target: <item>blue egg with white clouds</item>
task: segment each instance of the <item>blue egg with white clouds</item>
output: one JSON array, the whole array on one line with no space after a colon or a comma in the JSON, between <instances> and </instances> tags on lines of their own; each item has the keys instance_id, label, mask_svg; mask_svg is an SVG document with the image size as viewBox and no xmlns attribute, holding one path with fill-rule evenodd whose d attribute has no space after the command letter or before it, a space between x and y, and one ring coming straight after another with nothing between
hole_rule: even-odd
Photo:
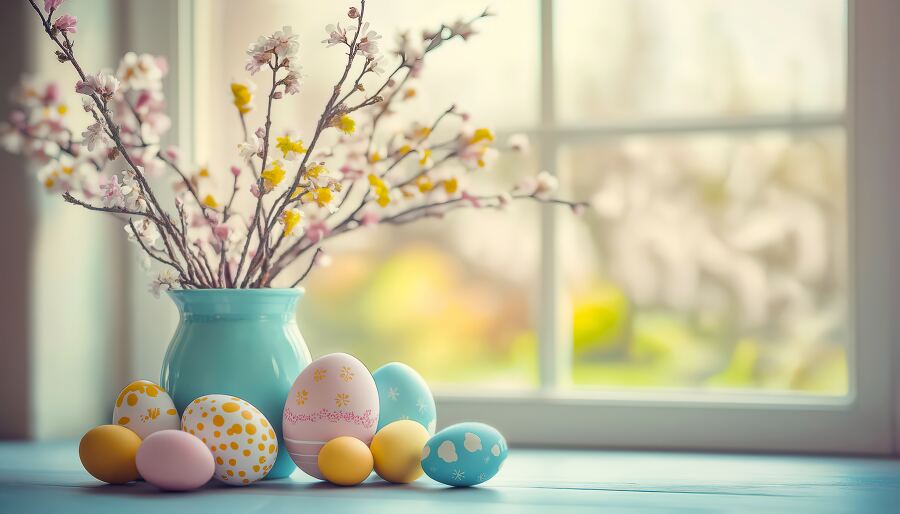
<instances>
[{"instance_id":1,"label":"blue egg with white clouds","mask_svg":"<svg viewBox=\"0 0 900 514\"><path fill-rule=\"evenodd\" d=\"M428 430L429 434L434 434L436 425L436 409L433 396L426 382L414 369L407 365L399 362L393 362L380 367L372 373L377 388L379 399L379 417L377 431L394 421L407 419L415 421L421 424Z\"/></svg>"},{"instance_id":2,"label":"blue egg with white clouds","mask_svg":"<svg viewBox=\"0 0 900 514\"><path fill-rule=\"evenodd\" d=\"M508 454L508 446L502 435L494 428L486 424L474 422L467 422L450 426L440 431L431 438L423 449L421 465L424 471L430 478L447 485L458 487L478 485L494 477L501 468Z\"/></svg>"}]
</instances>

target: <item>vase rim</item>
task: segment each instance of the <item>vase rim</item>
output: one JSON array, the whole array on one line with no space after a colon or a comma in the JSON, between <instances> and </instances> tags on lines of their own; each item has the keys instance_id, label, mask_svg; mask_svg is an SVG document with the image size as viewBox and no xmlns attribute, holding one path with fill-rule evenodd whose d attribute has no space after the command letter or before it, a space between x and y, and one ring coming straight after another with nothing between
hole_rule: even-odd
<instances>
[{"instance_id":1,"label":"vase rim","mask_svg":"<svg viewBox=\"0 0 900 514\"><path fill-rule=\"evenodd\" d=\"M176 297L214 295L245 296L283 296L287 297L298 296L302 296L306 291L302 288L254 288L250 289L230 288L211 288L207 289L180 289L167 291L168 296Z\"/></svg>"}]
</instances>

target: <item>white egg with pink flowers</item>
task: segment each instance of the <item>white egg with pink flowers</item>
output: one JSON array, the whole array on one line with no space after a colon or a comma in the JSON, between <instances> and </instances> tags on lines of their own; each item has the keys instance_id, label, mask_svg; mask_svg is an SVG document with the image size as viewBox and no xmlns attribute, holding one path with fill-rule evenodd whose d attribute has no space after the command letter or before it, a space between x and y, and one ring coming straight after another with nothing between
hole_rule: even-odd
<instances>
[{"instance_id":1,"label":"white egg with pink flowers","mask_svg":"<svg viewBox=\"0 0 900 514\"><path fill-rule=\"evenodd\" d=\"M302 471L318 479L324 479L318 467L317 461L320 448L330 440L340 436L352 436L369 445L376 431L379 415L379 400L377 388L370 372L357 358L344 353L334 353L322 357L309 364L296 379L287 397L283 415L283 433L285 446L292 459Z\"/></svg>"}]
</instances>

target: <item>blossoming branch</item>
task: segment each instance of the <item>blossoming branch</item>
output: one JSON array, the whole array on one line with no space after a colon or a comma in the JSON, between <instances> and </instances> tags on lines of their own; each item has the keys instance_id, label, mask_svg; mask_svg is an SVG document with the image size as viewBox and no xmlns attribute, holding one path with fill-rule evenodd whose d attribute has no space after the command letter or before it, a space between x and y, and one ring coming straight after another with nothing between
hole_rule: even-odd
<instances>
[{"instance_id":1,"label":"blossoming branch","mask_svg":"<svg viewBox=\"0 0 900 514\"><path fill-rule=\"evenodd\" d=\"M579 213L585 204L555 198L556 179L547 172L523 180L512 190L489 195L474 195L466 185L469 176L490 168L498 150L492 130L472 125L469 115L452 105L441 110L429 123L407 122L402 130L387 130L384 120L402 111L402 104L417 94L410 81L420 76L430 55L450 40L467 40L477 33L473 26L490 12L418 33L399 33L396 49L385 53L383 37L366 22L366 0L348 9L345 21L326 26L325 46L342 48L346 60L312 131L305 138L292 131L278 132L273 128L279 101L300 91L302 77L298 38L288 26L249 45L246 70L251 76L263 73L267 86L259 103L253 81L231 83L233 103L244 137L232 151L236 162L225 174L215 174L205 167L184 168L177 148L159 146L170 126L161 85L168 70L165 58L127 53L115 72L87 73L78 62L74 42L79 22L73 15L57 13L64 0L44 0L43 10L35 0L28 0L39 18L60 62L71 66L78 76L74 88L90 121L82 130L71 129L69 113L58 86L25 80L13 98L16 105L2 129L3 144L11 152L22 153L41 164L37 177L48 191L61 193L66 202L121 217L128 235L149 258L167 267L150 285L154 293L171 288L260 288L279 284L297 286L324 257L323 244L339 235L379 224L401 225L461 208L502 209L515 200L525 199L564 205ZM173 207L165 210L152 186L168 176L176 178ZM227 176L231 186L226 197L216 197L212 176ZM242 213L235 201L238 195L250 195L252 210ZM523 136L513 136L507 148L524 151L528 142ZM262 119L256 126L251 115L261 107Z\"/></svg>"}]
</instances>

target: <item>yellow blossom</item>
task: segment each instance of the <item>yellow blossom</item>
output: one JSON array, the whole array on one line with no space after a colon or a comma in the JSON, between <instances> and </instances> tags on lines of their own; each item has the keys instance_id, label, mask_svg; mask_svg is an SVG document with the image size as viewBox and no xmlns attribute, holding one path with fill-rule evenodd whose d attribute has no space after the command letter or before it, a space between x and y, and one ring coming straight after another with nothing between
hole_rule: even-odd
<instances>
[{"instance_id":1,"label":"yellow blossom","mask_svg":"<svg viewBox=\"0 0 900 514\"><path fill-rule=\"evenodd\" d=\"M261 176L266 182L270 189L278 185L285 177L285 171L282 166L281 161L277 160L273 162L271 167L263 172Z\"/></svg>"},{"instance_id":2,"label":"yellow blossom","mask_svg":"<svg viewBox=\"0 0 900 514\"><path fill-rule=\"evenodd\" d=\"M369 159L370 162L374 164L382 160L382 158L381 154L377 151L376 151L374 152L373 152Z\"/></svg>"},{"instance_id":3,"label":"yellow blossom","mask_svg":"<svg viewBox=\"0 0 900 514\"><path fill-rule=\"evenodd\" d=\"M458 187L458 181L455 177L444 181L443 185L445 190L449 194L453 194L457 191Z\"/></svg>"},{"instance_id":4,"label":"yellow blossom","mask_svg":"<svg viewBox=\"0 0 900 514\"><path fill-rule=\"evenodd\" d=\"M62 168L62 172L66 175L72 175L74 171L74 168L70 166L63 166Z\"/></svg>"},{"instance_id":5,"label":"yellow blossom","mask_svg":"<svg viewBox=\"0 0 900 514\"><path fill-rule=\"evenodd\" d=\"M355 130L355 121L351 117L347 115L343 115L339 120L337 125L339 129L346 134L352 134Z\"/></svg>"},{"instance_id":6,"label":"yellow blossom","mask_svg":"<svg viewBox=\"0 0 900 514\"><path fill-rule=\"evenodd\" d=\"M420 128L416 130L414 134L415 136L416 137L420 139L424 139L428 137L431 133L431 128L427 127L420 127Z\"/></svg>"},{"instance_id":7,"label":"yellow blossom","mask_svg":"<svg viewBox=\"0 0 900 514\"><path fill-rule=\"evenodd\" d=\"M55 175L54 173L53 175L49 176L45 179L43 184L48 190L53 188L56 182Z\"/></svg>"},{"instance_id":8,"label":"yellow blossom","mask_svg":"<svg viewBox=\"0 0 900 514\"><path fill-rule=\"evenodd\" d=\"M233 102L235 106L241 114L245 114L251 111L252 107L250 104L252 100L252 94L246 85L239 83L231 83L231 88L233 95Z\"/></svg>"},{"instance_id":9,"label":"yellow blossom","mask_svg":"<svg viewBox=\"0 0 900 514\"><path fill-rule=\"evenodd\" d=\"M209 194L207 194L204 198L202 203L208 207L215 209L215 208L219 207L219 204L213 195Z\"/></svg>"},{"instance_id":10,"label":"yellow blossom","mask_svg":"<svg viewBox=\"0 0 900 514\"><path fill-rule=\"evenodd\" d=\"M389 189L386 184L381 178L374 174L369 174L368 179L372 186L376 196L377 203L382 207L386 207L390 202Z\"/></svg>"},{"instance_id":11,"label":"yellow blossom","mask_svg":"<svg viewBox=\"0 0 900 514\"><path fill-rule=\"evenodd\" d=\"M412 149L410 145L406 144L404 144L398 151L401 156L405 155L410 152L412 151Z\"/></svg>"},{"instance_id":12,"label":"yellow blossom","mask_svg":"<svg viewBox=\"0 0 900 514\"><path fill-rule=\"evenodd\" d=\"M422 155L419 161L420 166L425 167L429 165L431 161L430 159L431 157L432 151L429 149L424 149L426 150L422 151Z\"/></svg>"},{"instance_id":13,"label":"yellow blossom","mask_svg":"<svg viewBox=\"0 0 900 514\"><path fill-rule=\"evenodd\" d=\"M415 97L417 93L416 89L412 88L407 88L404 92L403 96L404 100L409 99Z\"/></svg>"},{"instance_id":14,"label":"yellow blossom","mask_svg":"<svg viewBox=\"0 0 900 514\"><path fill-rule=\"evenodd\" d=\"M319 187L315 191L304 194L300 201L307 203L315 201L319 207L324 207L332 201L333 197L331 190L325 187Z\"/></svg>"},{"instance_id":15,"label":"yellow blossom","mask_svg":"<svg viewBox=\"0 0 900 514\"><path fill-rule=\"evenodd\" d=\"M313 178L317 178L323 173L327 173L327 169L321 164L317 164L307 170L306 175Z\"/></svg>"},{"instance_id":16,"label":"yellow blossom","mask_svg":"<svg viewBox=\"0 0 900 514\"><path fill-rule=\"evenodd\" d=\"M303 147L302 140L291 140L289 134L282 137L276 137L276 148L283 152L283 157L286 158L292 153L297 154L303 154L308 150Z\"/></svg>"},{"instance_id":17,"label":"yellow blossom","mask_svg":"<svg viewBox=\"0 0 900 514\"><path fill-rule=\"evenodd\" d=\"M204 167L199 170L198 175L201 177L207 178L210 176L209 171L207 167Z\"/></svg>"},{"instance_id":18,"label":"yellow blossom","mask_svg":"<svg viewBox=\"0 0 900 514\"><path fill-rule=\"evenodd\" d=\"M470 139L469 144L475 144L482 141L494 142L494 136L491 130L487 128L477 128L474 132Z\"/></svg>"},{"instance_id":19,"label":"yellow blossom","mask_svg":"<svg viewBox=\"0 0 900 514\"><path fill-rule=\"evenodd\" d=\"M300 211L292 209L288 209L283 212L281 216L281 221L284 225L284 230L283 232L285 236L291 235L295 227L300 223L302 215Z\"/></svg>"},{"instance_id":20,"label":"yellow blossom","mask_svg":"<svg viewBox=\"0 0 900 514\"><path fill-rule=\"evenodd\" d=\"M425 193L430 191L433 189L434 185L430 178L425 175L419 176L416 181L416 184L420 192Z\"/></svg>"},{"instance_id":21,"label":"yellow blossom","mask_svg":"<svg viewBox=\"0 0 900 514\"><path fill-rule=\"evenodd\" d=\"M59 115L64 115L68 112L68 107L64 104L59 104L61 105L57 106L57 111Z\"/></svg>"}]
</instances>

